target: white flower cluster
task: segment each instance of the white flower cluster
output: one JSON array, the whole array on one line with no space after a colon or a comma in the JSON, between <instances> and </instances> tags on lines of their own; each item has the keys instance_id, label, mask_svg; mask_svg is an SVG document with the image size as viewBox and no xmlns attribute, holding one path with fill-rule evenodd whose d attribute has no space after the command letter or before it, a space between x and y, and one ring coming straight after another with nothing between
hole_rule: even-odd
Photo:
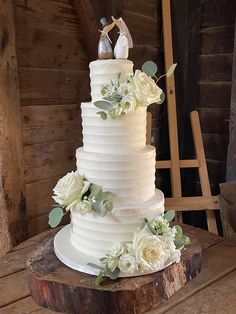
<instances>
[{"instance_id":1,"label":"white flower cluster","mask_svg":"<svg viewBox=\"0 0 236 314\"><path fill-rule=\"evenodd\" d=\"M160 216L151 222L151 226L156 230L156 234L152 233L146 224L143 228L136 231L132 242L128 243L118 243L111 252L101 259L101 262L105 264L112 273L117 268L122 272L132 275L137 271L141 272L152 271L158 271L170 263L179 262L181 254L180 250L176 248L174 241L175 237L175 227L171 228L168 221L162 216Z\"/></svg>"},{"instance_id":2,"label":"white flower cluster","mask_svg":"<svg viewBox=\"0 0 236 314\"><path fill-rule=\"evenodd\" d=\"M78 210L82 213L89 212L92 208L91 203L87 200L82 198L83 196L88 190L91 184L92 183L88 181L82 176L77 172L73 172L68 173L58 181L56 185L53 190L54 194L53 199L60 205L66 207L66 211L74 209Z\"/></svg>"},{"instance_id":3,"label":"white flower cluster","mask_svg":"<svg viewBox=\"0 0 236 314\"><path fill-rule=\"evenodd\" d=\"M60 179L53 190L54 193L53 198L62 208L66 209L66 211L71 210L76 210L83 214L93 211L101 216L105 216L107 212L112 210L113 205L112 200L112 193L108 192L103 192L101 188L87 180L77 172L72 171Z\"/></svg>"},{"instance_id":4,"label":"white flower cluster","mask_svg":"<svg viewBox=\"0 0 236 314\"><path fill-rule=\"evenodd\" d=\"M130 112L134 112L139 106L147 106L153 103L161 103L162 101L161 95L163 94L162 89L158 87L154 80L144 72L136 70L134 75L130 77L127 81L120 83L120 78L118 78L118 82L109 84L103 86L101 91L103 98L106 102L103 107L102 100L94 103L98 108L106 110L98 112L101 116L106 119L107 115L114 119L122 116Z\"/></svg>"}]
</instances>

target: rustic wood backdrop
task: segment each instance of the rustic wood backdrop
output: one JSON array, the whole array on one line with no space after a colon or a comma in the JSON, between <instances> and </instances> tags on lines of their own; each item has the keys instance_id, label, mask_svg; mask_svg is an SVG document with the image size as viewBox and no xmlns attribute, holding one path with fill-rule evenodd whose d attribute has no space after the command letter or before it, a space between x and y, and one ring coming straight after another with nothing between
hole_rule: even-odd
<instances>
[{"instance_id":1,"label":"rustic wood backdrop","mask_svg":"<svg viewBox=\"0 0 236 314\"><path fill-rule=\"evenodd\" d=\"M75 149L82 145L80 102L90 100L88 63L96 57L96 48L98 36L98 22L101 16L122 16L127 23L133 38L135 47L130 51L130 59L134 61L135 68L139 67L147 60L157 61L160 72L163 72L163 53L160 0L141 1L137 0L124 1L92 0L18 0L12 1L2 0L1 5L8 6L4 16L11 16L11 32L14 31L12 44L17 58L11 58L12 62L17 61L16 77L19 83L19 100L15 105L17 109L14 113L18 122L13 136L17 138L17 156L17 162L13 165L6 162L10 174L13 167L21 171L23 178L17 186L22 197L21 204L12 200L13 207L8 209L9 203L9 195L2 184L6 210L8 217L9 230L1 231L2 235L10 234L13 245L48 228L48 213L53 203L51 196L53 187L61 176L75 168ZM236 2L229 0L200 0L172 1L172 18L174 23L184 15L186 23L177 23L183 27L182 31L175 26L175 60L180 65L175 74L181 83L177 86L179 122L181 129L180 133L182 154L191 146L187 120L188 113L193 109L198 108L201 120L207 160L213 193L218 193L218 183L224 181L227 152L233 44ZM168 151L165 106L150 106L153 116L152 143L158 147L158 158L164 158ZM20 231L16 238L13 230L24 230L27 223L28 233ZM5 44L7 36L1 29L1 41ZM13 144L7 144L5 148L9 152ZM17 213L27 213L16 220ZM182 50L180 43L186 38ZM1 22L4 13L1 11ZM197 187L198 179L194 178ZM0 57L4 57L4 50ZM6 80L5 84L12 83ZM14 215L9 213L14 211Z\"/></svg>"}]
</instances>

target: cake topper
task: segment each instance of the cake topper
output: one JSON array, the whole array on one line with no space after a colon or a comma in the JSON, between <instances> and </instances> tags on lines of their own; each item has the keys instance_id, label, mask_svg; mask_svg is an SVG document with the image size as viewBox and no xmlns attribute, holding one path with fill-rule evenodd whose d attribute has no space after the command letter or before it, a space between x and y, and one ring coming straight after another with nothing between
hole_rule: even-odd
<instances>
[{"instance_id":1,"label":"cake topper","mask_svg":"<svg viewBox=\"0 0 236 314\"><path fill-rule=\"evenodd\" d=\"M121 17L117 19L112 16L112 21L114 22L107 22L106 18L102 18L101 17L100 22L102 26L102 30L99 30L101 33L99 42L98 47L98 58L101 59L111 59L113 56L113 50L111 45L112 43L110 38L108 34L113 28L115 26L117 26L119 30L119 36L114 48L114 57L117 59L128 59L129 49L133 47L133 43L132 38L127 26Z\"/></svg>"},{"instance_id":2,"label":"cake topper","mask_svg":"<svg viewBox=\"0 0 236 314\"><path fill-rule=\"evenodd\" d=\"M128 57L130 47L131 48L133 48L133 43L132 38L127 26L121 17L119 19L115 19L112 15L112 19L115 24L119 29L119 34L120 34L115 46L114 51L114 55L116 59L127 59Z\"/></svg>"},{"instance_id":3,"label":"cake topper","mask_svg":"<svg viewBox=\"0 0 236 314\"><path fill-rule=\"evenodd\" d=\"M107 18L102 18L101 17L100 22L102 26L102 30L98 30L101 32L99 43L98 46L98 58L101 59L111 59L113 56L113 52L111 44L112 43L110 38L108 34L110 30L115 26L114 22L112 23L108 23L106 19Z\"/></svg>"}]
</instances>

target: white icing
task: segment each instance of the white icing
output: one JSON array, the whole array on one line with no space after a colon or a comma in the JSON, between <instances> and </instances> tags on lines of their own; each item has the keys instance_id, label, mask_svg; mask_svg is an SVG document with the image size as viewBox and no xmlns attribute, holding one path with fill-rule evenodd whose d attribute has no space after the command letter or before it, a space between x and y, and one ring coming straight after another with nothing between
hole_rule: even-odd
<instances>
[{"instance_id":1,"label":"white icing","mask_svg":"<svg viewBox=\"0 0 236 314\"><path fill-rule=\"evenodd\" d=\"M140 227L145 217L151 220L164 212L164 197L162 192L155 189L155 147L146 145L146 108L142 107L135 112L124 116L120 119L113 120L109 117L105 122L96 113L99 109L94 106L93 102L102 98L101 91L102 85L118 79L118 73L121 73L121 81L126 80L133 72L133 63L128 60L120 60L99 60L90 63L91 92L92 102L88 103L82 103L83 147L77 149L76 154L78 172L92 182L101 186L104 191L111 191L113 195L113 211L102 218L92 212L83 215L73 209L71 213L71 241L74 247L83 253L100 259L118 242L131 241L135 230Z\"/></svg>"},{"instance_id":2,"label":"white icing","mask_svg":"<svg viewBox=\"0 0 236 314\"><path fill-rule=\"evenodd\" d=\"M79 148L76 153L77 161L77 169L80 174L85 176L89 180L94 183L101 186L103 190L112 192L114 196L114 203L117 204L121 203L123 204L144 202L149 199L154 195L155 187L155 148L152 146L147 146L144 150L127 154L106 154L86 152L83 148Z\"/></svg>"},{"instance_id":3,"label":"white icing","mask_svg":"<svg viewBox=\"0 0 236 314\"><path fill-rule=\"evenodd\" d=\"M90 70L90 79L91 93L92 101L94 101L102 99L101 90L102 85L106 84L110 84L112 79L115 82L118 78L118 74L121 73L120 82L125 81L129 76L133 74L133 62L129 60L115 59L108 60L98 60L91 62L89 66Z\"/></svg>"},{"instance_id":4,"label":"white icing","mask_svg":"<svg viewBox=\"0 0 236 314\"><path fill-rule=\"evenodd\" d=\"M135 112L127 114L120 119L112 120L114 119L109 118L105 121L101 119L100 115L95 114L102 110L94 106L93 103L81 103L82 113L83 139L84 149L89 152L106 153L123 153L141 150L146 147L146 107L141 107Z\"/></svg>"},{"instance_id":5,"label":"white icing","mask_svg":"<svg viewBox=\"0 0 236 314\"><path fill-rule=\"evenodd\" d=\"M116 242L131 241L133 237L133 232L142 224L145 217L150 220L153 219L164 212L164 196L162 192L156 189L154 196L148 201L138 204L114 207L112 213L107 215L104 217L97 216L96 214L90 213L83 215L76 211L72 211L71 216L71 223L72 229L71 236L72 244L80 251L84 253L98 258L102 257L110 250L111 250Z\"/></svg>"}]
</instances>

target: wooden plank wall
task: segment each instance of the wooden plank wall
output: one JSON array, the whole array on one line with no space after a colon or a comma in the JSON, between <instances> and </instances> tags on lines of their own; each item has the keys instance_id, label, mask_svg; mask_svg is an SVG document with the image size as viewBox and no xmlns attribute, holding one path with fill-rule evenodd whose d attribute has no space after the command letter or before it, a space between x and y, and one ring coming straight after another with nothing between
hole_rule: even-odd
<instances>
[{"instance_id":1,"label":"wooden plank wall","mask_svg":"<svg viewBox=\"0 0 236 314\"><path fill-rule=\"evenodd\" d=\"M58 178L75 168L75 149L82 144L81 123L79 107L80 101L89 99L88 59L80 44L80 30L71 0L49 0L45 1L37 0L15 0L15 16L16 40L21 104L24 169L25 184L29 237L48 228L47 217L53 203L51 198L52 190Z\"/></svg>"},{"instance_id":2,"label":"wooden plank wall","mask_svg":"<svg viewBox=\"0 0 236 314\"><path fill-rule=\"evenodd\" d=\"M57 181L62 175L75 168L75 149L82 145L81 121L79 107L79 102L88 100L90 95L88 66L90 54L82 46L86 31L81 25L75 11L74 2L70 0L49 0L45 1L37 0L15 0L15 15L17 55L19 72L22 124L24 171L29 237L48 228L47 222L49 209L53 203L51 198L52 189ZM113 14L117 17L122 16L127 23L133 36L135 48L131 50L130 59L134 61L135 68L140 67L145 61L150 60L156 61L161 71L162 63L160 1L152 0L145 2L132 0L130 1L104 1L102 10L107 17ZM153 107L153 143L157 142L159 107ZM101 10L95 2L91 1L91 5L100 12Z\"/></svg>"},{"instance_id":3,"label":"wooden plank wall","mask_svg":"<svg viewBox=\"0 0 236 314\"><path fill-rule=\"evenodd\" d=\"M220 192L218 188L220 183L225 181L226 164L227 155L228 139L229 116L232 70L233 41L234 37L234 30L236 11L236 2L229 0L220 0L216 1L206 0L201 0L201 20L200 43L199 66L199 98L198 109L202 127L203 137L211 186L213 194Z\"/></svg>"}]
</instances>

